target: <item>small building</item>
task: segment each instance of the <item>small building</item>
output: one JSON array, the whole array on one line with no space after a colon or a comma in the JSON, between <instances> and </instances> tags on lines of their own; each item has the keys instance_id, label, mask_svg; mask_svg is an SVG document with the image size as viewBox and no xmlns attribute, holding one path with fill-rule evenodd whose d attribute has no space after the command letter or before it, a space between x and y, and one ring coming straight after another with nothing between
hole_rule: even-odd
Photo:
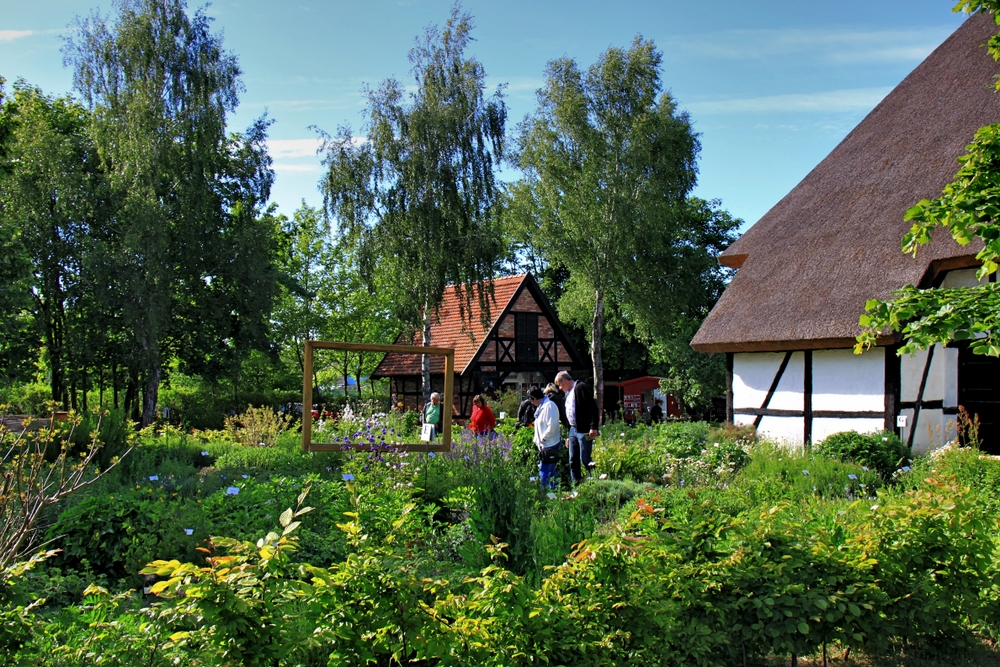
<instances>
[{"instance_id":1,"label":"small building","mask_svg":"<svg viewBox=\"0 0 1000 667\"><path fill-rule=\"evenodd\" d=\"M530 273L493 280L493 298L489 320L483 324L480 307L475 302L462 313L459 295L453 286L447 289L441 306L431 323L431 346L455 348L454 414L458 418L467 418L471 413L471 398L478 393L490 394L503 389L522 390L533 385L541 386L552 381L560 370L581 371L589 367L579 355L553 309ZM389 353L371 375L375 378L390 378L390 394L407 409L418 409L424 403L420 356ZM434 391L444 391L444 359L431 357L431 386ZM422 333L413 333L413 344L422 344ZM401 334L396 343L409 342L410 336Z\"/></svg>"},{"instance_id":2,"label":"small building","mask_svg":"<svg viewBox=\"0 0 1000 667\"><path fill-rule=\"evenodd\" d=\"M876 348L857 356L852 350L867 299L888 299L893 291L909 284L924 287L974 285L977 245L958 246L943 229L913 258L901 253L901 239L911 226L903 220L906 210L923 198L937 197L959 169L959 158L979 127L1000 121L1000 99L993 86L999 68L983 47L997 29L989 13L974 14L886 97L819 165L719 258L721 263L738 271L691 343L698 351L727 354L727 419L737 424L753 424L766 435L793 443L816 443L834 432L896 430L919 453L952 438L959 405L980 416L982 440L987 451L1000 452L1000 361L974 355L963 345L938 346L911 356L897 356L899 337L885 335Z\"/></svg>"},{"instance_id":3,"label":"small building","mask_svg":"<svg viewBox=\"0 0 1000 667\"><path fill-rule=\"evenodd\" d=\"M654 403L656 399L661 399L664 403L662 407L664 417L679 417L681 413L680 407L673 394L663 394L660 390L660 381L664 378L653 376L644 376L637 378L618 382L617 386L621 394L621 402L624 420L628 423L634 423L643 419L645 413Z\"/></svg>"}]
</instances>

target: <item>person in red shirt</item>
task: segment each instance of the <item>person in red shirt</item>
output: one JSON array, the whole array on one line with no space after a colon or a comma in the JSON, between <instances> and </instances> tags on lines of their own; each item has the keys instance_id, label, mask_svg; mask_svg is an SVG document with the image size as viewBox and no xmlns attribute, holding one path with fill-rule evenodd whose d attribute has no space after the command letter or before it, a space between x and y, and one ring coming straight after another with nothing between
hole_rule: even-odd
<instances>
[{"instance_id":1,"label":"person in red shirt","mask_svg":"<svg viewBox=\"0 0 1000 667\"><path fill-rule=\"evenodd\" d=\"M494 430L496 425L496 419L491 409L486 403L485 398L481 395L476 395L473 399L473 407L469 425L476 435L488 434Z\"/></svg>"}]
</instances>

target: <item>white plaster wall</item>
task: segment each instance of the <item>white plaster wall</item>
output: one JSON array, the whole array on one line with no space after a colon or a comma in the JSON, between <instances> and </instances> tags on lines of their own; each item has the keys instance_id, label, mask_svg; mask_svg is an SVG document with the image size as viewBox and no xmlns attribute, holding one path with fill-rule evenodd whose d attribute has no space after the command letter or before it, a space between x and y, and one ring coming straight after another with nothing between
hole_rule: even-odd
<instances>
[{"instance_id":1,"label":"white plaster wall","mask_svg":"<svg viewBox=\"0 0 1000 667\"><path fill-rule=\"evenodd\" d=\"M936 344L923 395L923 401L945 400L952 396L957 403L957 373L958 351ZM903 355L900 360L901 364L901 401L912 402L916 400L928 352L927 350L918 350L912 355ZM955 405L946 401L945 405Z\"/></svg>"},{"instance_id":2,"label":"white plaster wall","mask_svg":"<svg viewBox=\"0 0 1000 667\"><path fill-rule=\"evenodd\" d=\"M787 444L799 446L803 445L804 423L803 418L795 417L784 417L764 416L757 431L770 439Z\"/></svg>"},{"instance_id":3,"label":"white plaster wall","mask_svg":"<svg viewBox=\"0 0 1000 667\"><path fill-rule=\"evenodd\" d=\"M920 411L913 441L913 453L918 454L925 453L941 446L955 437L955 416L946 414L940 409L929 410L925 408ZM913 426L913 408L907 408L899 413L908 417L908 427L901 430L901 437L905 443Z\"/></svg>"},{"instance_id":4,"label":"white plaster wall","mask_svg":"<svg viewBox=\"0 0 1000 667\"><path fill-rule=\"evenodd\" d=\"M881 411L885 410L884 391L885 348L874 348L860 355L854 354L852 350L822 350L813 352L813 391L812 410L866 411ZM814 423L814 443L820 439ZM846 427L838 430L858 430L853 427ZM880 420L878 430L882 428L885 420Z\"/></svg>"},{"instance_id":5,"label":"white plaster wall","mask_svg":"<svg viewBox=\"0 0 1000 667\"><path fill-rule=\"evenodd\" d=\"M761 408L785 353L739 353L734 355L733 364L733 401L734 409L749 408ZM767 407L771 409L803 410L803 352L795 352L791 357L779 384Z\"/></svg>"},{"instance_id":6,"label":"white plaster wall","mask_svg":"<svg viewBox=\"0 0 1000 667\"><path fill-rule=\"evenodd\" d=\"M855 431L859 433L870 433L882 431L884 426L884 418L845 419L835 418L813 418L812 441L815 445L833 434L845 431Z\"/></svg>"}]
</instances>

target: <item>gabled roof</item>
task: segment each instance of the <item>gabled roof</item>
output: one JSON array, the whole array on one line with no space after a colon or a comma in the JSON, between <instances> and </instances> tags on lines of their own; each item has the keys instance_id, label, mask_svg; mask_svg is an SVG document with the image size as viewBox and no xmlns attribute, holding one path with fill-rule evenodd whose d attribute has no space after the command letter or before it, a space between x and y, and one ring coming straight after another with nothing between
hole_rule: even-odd
<instances>
[{"instance_id":1,"label":"gabled roof","mask_svg":"<svg viewBox=\"0 0 1000 667\"><path fill-rule=\"evenodd\" d=\"M455 371L463 375L479 354L486 340L525 289L531 290L533 297L576 362L574 368L580 366L580 360L565 331L531 274L523 274L492 280L493 299L490 305L490 320L484 325L481 319L482 311L475 299L470 310L466 308L464 319L459 306L460 295L454 287L447 288L440 309L431 324L431 344L435 347L449 347L455 349ZM421 371L421 358L416 355L404 355L392 353L386 355L371 376L378 377L419 375ZM443 373L444 359L439 357L431 357L431 373ZM413 335L413 345L422 345L422 332L418 331ZM401 335L396 342L401 343L410 337Z\"/></svg>"},{"instance_id":2,"label":"gabled roof","mask_svg":"<svg viewBox=\"0 0 1000 667\"><path fill-rule=\"evenodd\" d=\"M956 161L981 126L1000 121L1000 98L993 88L993 77L1000 69L983 47L997 28L990 14L980 13L971 17L891 92L818 166L721 256L720 263L739 270L693 340L691 346L703 352L806 349L849 347L860 332L858 321L867 299L884 297L907 284L924 285L936 270L975 265L976 246L957 246L942 229L915 259L901 253L901 239L910 226L903 219L906 210L922 199L938 196L960 167Z\"/></svg>"}]
</instances>

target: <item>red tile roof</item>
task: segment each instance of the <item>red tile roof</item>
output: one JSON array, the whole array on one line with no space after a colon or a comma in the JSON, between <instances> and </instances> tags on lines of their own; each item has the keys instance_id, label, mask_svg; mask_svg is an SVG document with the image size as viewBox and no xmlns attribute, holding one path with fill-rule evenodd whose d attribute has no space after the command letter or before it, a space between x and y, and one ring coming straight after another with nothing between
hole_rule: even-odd
<instances>
[{"instance_id":1,"label":"red tile roof","mask_svg":"<svg viewBox=\"0 0 1000 667\"><path fill-rule=\"evenodd\" d=\"M455 372L461 373L475 356L483 341L526 278L526 274L495 279L492 283L494 294L490 307L490 321L484 326L481 320L482 310L479 305L478 300L474 298L470 308L466 308L464 319L459 306L460 296L454 286L447 288L440 309L431 324L431 346L453 348L455 352ZM383 360L372 375L376 377L420 375L421 371L421 356L390 353ZM431 356L431 373L444 373L444 357ZM418 330L413 337L413 345L422 345L422 333ZM409 336L402 334L396 340L397 344L409 343Z\"/></svg>"}]
</instances>

